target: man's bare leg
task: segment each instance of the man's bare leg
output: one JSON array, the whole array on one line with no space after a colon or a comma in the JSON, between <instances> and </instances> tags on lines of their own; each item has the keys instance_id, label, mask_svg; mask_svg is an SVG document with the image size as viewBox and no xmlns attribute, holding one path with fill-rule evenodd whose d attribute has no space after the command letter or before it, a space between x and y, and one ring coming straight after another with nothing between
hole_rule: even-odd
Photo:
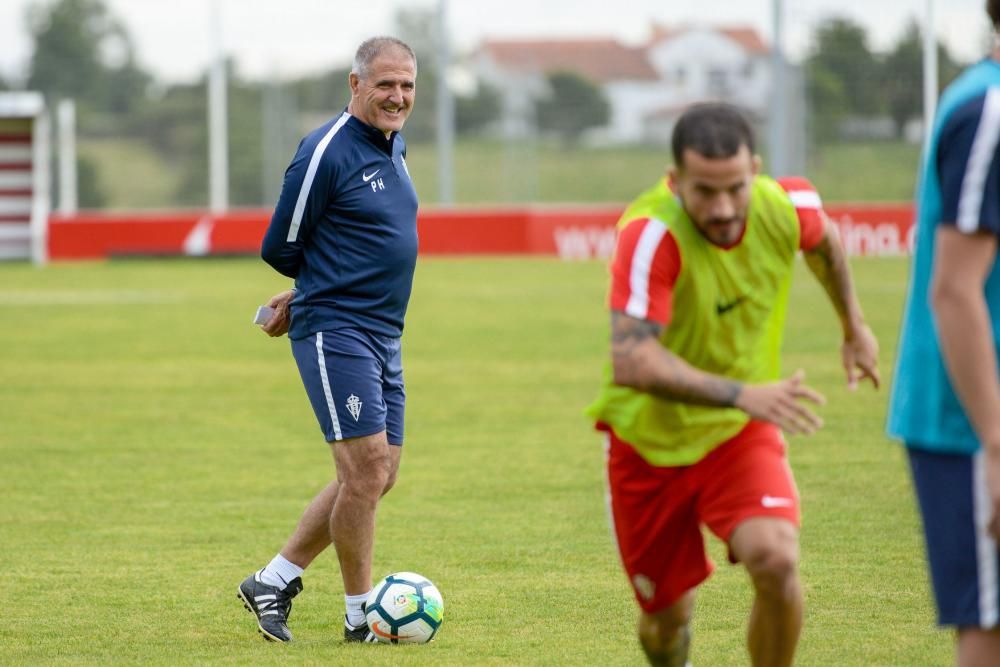
<instances>
[{"instance_id":1,"label":"man's bare leg","mask_svg":"<svg viewBox=\"0 0 1000 667\"><path fill-rule=\"evenodd\" d=\"M369 592L372 583L371 572L376 510L379 499L394 477L393 463L394 453L390 451L401 449L389 445L384 431L377 434L332 443L339 485L329 519L329 532L338 555L346 595L358 595Z\"/></svg>"},{"instance_id":2,"label":"man's bare leg","mask_svg":"<svg viewBox=\"0 0 1000 667\"><path fill-rule=\"evenodd\" d=\"M689 591L680 600L670 607L654 614L640 613L638 633L640 642L650 664L659 667L684 667L687 663L690 641L690 623L693 611L694 599L694 591Z\"/></svg>"},{"instance_id":3,"label":"man's bare leg","mask_svg":"<svg viewBox=\"0 0 1000 667\"><path fill-rule=\"evenodd\" d=\"M280 551L281 555L293 563L304 569L323 551L332 543L331 532L331 517L339 489L339 481L335 479L316 495L304 511L294 532ZM391 489L398 473L402 447L390 446L391 468L389 478L382 491L382 496Z\"/></svg>"},{"instance_id":4,"label":"man's bare leg","mask_svg":"<svg viewBox=\"0 0 1000 667\"><path fill-rule=\"evenodd\" d=\"M284 558L304 569L324 550L331 544L330 531L330 518L339 489L339 481L333 480L312 500L303 513L295 530L280 552Z\"/></svg>"},{"instance_id":5,"label":"man's bare leg","mask_svg":"<svg viewBox=\"0 0 1000 667\"><path fill-rule=\"evenodd\" d=\"M957 645L957 667L997 667L1000 663L1000 628L994 628L989 630L977 628L968 627L959 629Z\"/></svg>"},{"instance_id":6,"label":"man's bare leg","mask_svg":"<svg viewBox=\"0 0 1000 667\"><path fill-rule=\"evenodd\" d=\"M794 524L782 519L756 516L743 522L733 531L729 545L736 558L744 564L752 580L756 595L751 612L748 630L748 647L754 667L786 667L792 664L802 625L803 608L802 593L797 571L798 563L798 532Z\"/></svg>"}]
</instances>

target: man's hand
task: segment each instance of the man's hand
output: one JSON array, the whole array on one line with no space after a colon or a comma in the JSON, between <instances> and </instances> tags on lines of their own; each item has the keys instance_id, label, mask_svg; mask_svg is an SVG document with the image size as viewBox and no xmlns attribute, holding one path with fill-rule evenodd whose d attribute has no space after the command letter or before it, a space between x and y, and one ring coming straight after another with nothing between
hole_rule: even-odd
<instances>
[{"instance_id":1,"label":"man's hand","mask_svg":"<svg viewBox=\"0 0 1000 667\"><path fill-rule=\"evenodd\" d=\"M987 532L992 535L995 540L1000 541L1000 442L983 442L983 451L986 486L990 507L990 516L987 525Z\"/></svg>"},{"instance_id":2,"label":"man's hand","mask_svg":"<svg viewBox=\"0 0 1000 667\"><path fill-rule=\"evenodd\" d=\"M865 324L855 328L851 335L846 337L841 348L842 363L847 375L848 390L855 391L860 380L866 378L870 379L877 390L880 385L880 377L878 369L878 359L879 345L871 329Z\"/></svg>"},{"instance_id":3,"label":"man's hand","mask_svg":"<svg viewBox=\"0 0 1000 667\"><path fill-rule=\"evenodd\" d=\"M804 383L805 373L800 368L790 377L770 384L744 385L735 401L734 405L748 414L751 418L775 423L784 431L794 434L811 434L823 425L823 420L799 401L805 400L822 406L826 401L824 396Z\"/></svg>"},{"instance_id":4,"label":"man's hand","mask_svg":"<svg viewBox=\"0 0 1000 667\"><path fill-rule=\"evenodd\" d=\"M295 294L295 290L287 290L276 295L270 299L266 305L273 308L275 311L269 321L259 326L265 333L272 337L279 337L287 333L290 322L290 318L289 305Z\"/></svg>"}]
</instances>

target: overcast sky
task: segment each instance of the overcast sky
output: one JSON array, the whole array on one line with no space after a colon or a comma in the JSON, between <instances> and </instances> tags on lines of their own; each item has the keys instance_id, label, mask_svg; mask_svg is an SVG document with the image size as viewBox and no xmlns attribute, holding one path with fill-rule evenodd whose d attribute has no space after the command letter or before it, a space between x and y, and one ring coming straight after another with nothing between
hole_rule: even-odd
<instances>
[{"instance_id":1,"label":"overcast sky","mask_svg":"<svg viewBox=\"0 0 1000 667\"><path fill-rule=\"evenodd\" d=\"M170 82L193 80L203 71L211 52L211 6L218 3L223 47L236 58L240 72L253 77L317 72L348 63L357 44L367 36L391 32L397 7L436 7L436 0L104 0L111 12L125 24L137 49L140 62L160 80ZM694 3L677 0L618 0L598 2L583 0L448 0L449 27L456 51L470 50L484 38L611 36L633 45L648 37L651 23L749 25L758 29L767 41L771 42L772 0L700 0ZM984 0L785 0L786 49L794 59L807 50L810 36L817 23L833 15L846 16L867 27L873 49L884 50L896 40L911 17L923 17L929 2L934 3L935 32L961 60L975 60L984 54L988 24L985 18ZM53 0L0 0L0 75L19 82L23 79L31 47L24 14L31 4L48 4Z\"/></svg>"}]
</instances>

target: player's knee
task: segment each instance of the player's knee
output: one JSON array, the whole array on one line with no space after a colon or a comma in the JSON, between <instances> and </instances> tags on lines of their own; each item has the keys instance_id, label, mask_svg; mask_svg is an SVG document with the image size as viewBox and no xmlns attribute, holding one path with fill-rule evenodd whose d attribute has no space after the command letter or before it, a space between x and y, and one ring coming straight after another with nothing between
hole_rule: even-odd
<instances>
[{"instance_id":1,"label":"player's knee","mask_svg":"<svg viewBox=\"0 0 1000 667\"><path fill-rule=\"evenodd\" d=\"M750 520L738 526L730 540L730 547L738 560L744 564L758 594L770 596L787 597L793 594L797 582L798 558L798 543L797 530L791 523L769 519L759 518Z\"/></svg>"},{"instance_id":2,"label":"player's knee","mask_svg":"<svg viewBox=\"0 0 1000 667\"><path fill-rule=\"evenodd\" d=\"M394 481L391 475L387 457L383 460L376 456L366 458L364 465L358 467L340 480L341 484L340 492L349 496L356 500L364 500L374 503L384 494Z\"/></svg>"},{"instance_id":3,"label":"player's knee","mask_svg":"<svg viewBox=\"0 0 1000 667\"><path fill-rule=\"evenodd\" d=\"M689 623L660 623L654 624L639 624L639 637L643 645L648 649L660 652L668 649L687 637L690 632Z\"/></svg>"},{"instance_id":4,"label":"player's knee","mask_svg":"<svg viewBox=\"0 0 1000 667\"><path fill-rule=\"evenodd\" d=\"M365 495L376 500L382 496L394 482L387 462L378 461L360 478L359 488L363 489Z\"/></svg>"},{"instance_id":5,"label":"player's knee","mask_svg":"<svg viewBox=\"0 0 1000 667\"><path fill-rule=\"evenodd\" d=\"M641 618L639 626L639 639L644 651L653 664L684 664L688 651L690 640L690 616L656 617L644 615Z\"/></svg>"},{"instance_id":6,"label":"player's knee","mask_svg":"<svg viewBox=\"0 0 1000 667\"><path fill-rule=\"evenodd\" d=\"M690 626L693 610L692 600L685 598L667 609L655 614L641 613L639 621L638 632L640 641L646 653L651 657L686 655L687 649L690 639ZM659 660L656 664L670 664Z\"/></svg>"},{"instance_id":7,"label":"player's knee","mask_svg":"<svg viewBox=\"0 0 1000 667\"><path fill-rule=\"evenodd\" d=\"M391 470L388 475L382 491L381 495L388 493L395 484L397 479L397 471Z\"/></svg>"},{"instance_id":8,"label":"player's knee","mask_svg":"<svg viewBox=\"0 0 1000 667\"><path fill-rule=\"evenodd\" d=\"M760 547L751 552L743 561L758 593L783 597L787 595L797 580L798 562L798 551L795 544L771 543Z\"/></svg>"}]
</instances>

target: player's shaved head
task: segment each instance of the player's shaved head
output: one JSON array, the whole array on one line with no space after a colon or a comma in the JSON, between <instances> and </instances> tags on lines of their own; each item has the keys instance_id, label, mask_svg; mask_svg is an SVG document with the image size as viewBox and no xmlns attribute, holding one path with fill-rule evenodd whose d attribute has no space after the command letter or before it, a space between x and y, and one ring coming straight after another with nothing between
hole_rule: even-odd
<instances>
[{"instance_id":1,"label":"player's shaved head","mask_svg":"<svg viewBox=\"0 0 1000 667\"><path fill-rule=\"evenodd\" d=\"M753 132L748 120L737 108L729 104L712 102L696 104L688 108L681 116L674 128L672 138L672 152L676 167L682 167L684 152L689 149L709 159L718 159L729 158L737 154L744 145L752 156L754 152L754 141Z\"/></svg>"},{"instance_id":2,"label":"player's shaved head","mask_svg":"<svg viewBox=\"0 0 1000 667\"><path fill-rule=\"evenodd\" d=\"M416 67L416 55L408 44L397 38L388 36L377 36L365 40L357 49L352 65L352 72L363 80L367 78L369 67L375 59L384 53L392 51L407 55Z\"/></svg>"}]
</instances>

